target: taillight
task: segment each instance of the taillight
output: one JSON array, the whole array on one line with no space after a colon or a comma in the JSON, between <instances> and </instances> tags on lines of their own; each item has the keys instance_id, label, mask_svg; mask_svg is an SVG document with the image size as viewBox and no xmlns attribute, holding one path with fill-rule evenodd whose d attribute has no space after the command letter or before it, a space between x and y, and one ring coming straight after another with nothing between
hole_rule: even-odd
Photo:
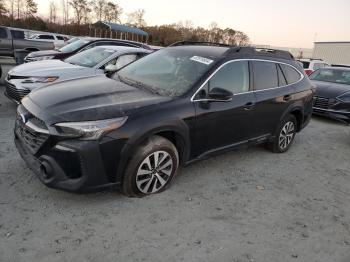
<instances>
[{"instance_id":1,"label":"taillight","mask_svg":"<svg viewBox=\"0 0 350 262\"><path fill-rule=\"evenodd\" d=\"M310 69L306 69L304 70L305 72L308 76L312 74L313 72L314 71Z\"/></svg>"}]
</instances>

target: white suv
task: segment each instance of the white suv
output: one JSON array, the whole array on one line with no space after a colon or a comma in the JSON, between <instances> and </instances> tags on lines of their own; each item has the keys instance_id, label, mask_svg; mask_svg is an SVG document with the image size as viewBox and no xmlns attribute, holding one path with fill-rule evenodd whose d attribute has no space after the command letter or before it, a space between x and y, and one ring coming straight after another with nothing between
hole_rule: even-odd
<instances>
[{"instance_id":1,"label":"white suv","mask_svg":"<svg viewBox=\"0 0 350 262\"><path fill-rule=\"evenodd\" d=\"M302 63L303 65L304 70L307 75L309 75L318 69L321 68L331 66L324 61L320 59L299 59L298 61Z\"/></svg>"},{"instance_id":2,"label":"white suv","mask_svg":"<svg viewBox=\"0 0 350 262\"><path fill-rule=\"evenodd\" d=\"M45 34L35 34L28 38L31 40L36 40L41 41L50 42L54 43L55 48L59 48L63 47L68 39L67 37L60 35L52 34L49 33Z\"/></svg>"}]
</instances>

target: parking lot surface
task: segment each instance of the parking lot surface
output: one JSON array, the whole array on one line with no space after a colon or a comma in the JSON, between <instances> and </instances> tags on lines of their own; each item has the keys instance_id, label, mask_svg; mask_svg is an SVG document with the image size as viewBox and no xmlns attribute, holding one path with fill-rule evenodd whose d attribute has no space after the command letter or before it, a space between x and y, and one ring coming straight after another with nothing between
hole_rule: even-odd
<instances>
[{"instance_id":1,"label":"parking lot surface","mask_svg":"<svg viewBox=\"0 0 350 262\"><path fill-rule=\"evenodd\" d=\"M350 142L349 127L339 123L321 118L314 118L308 127L298 135L290 151L284 154L273 154L259 146L225 154L182 168L170 189L160 194L142 199L129 199L116 192L108 192L80 195L63 192L45 187L27 167L16 151L13 141L13 129L16 106L3 96L4 86L0 87L0 261L76 261L229 261L242 262L251 261L268 262L287 261L328 262L333 261L350 262Z\"/></svg>"}]
</instances>

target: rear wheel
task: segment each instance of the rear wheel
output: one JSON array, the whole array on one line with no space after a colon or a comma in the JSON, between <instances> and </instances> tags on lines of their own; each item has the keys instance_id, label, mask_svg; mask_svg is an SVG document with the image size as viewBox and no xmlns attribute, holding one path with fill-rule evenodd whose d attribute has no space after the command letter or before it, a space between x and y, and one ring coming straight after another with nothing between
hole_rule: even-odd
<instances>
[{"instance_id":1,"label":"rear wheel","mask_svg":"<svg viewBox=\"0 0 350 262\"><path fill-rule=\"evenodd\" d=\"M290 115L283 119L283 120L280 124L274 136L274 137L273 141L267 143L267 147L273 152L278 153L283 153L287 151L288 151L295 137L296 132L297 128L297 123L296 118L292 115Z\"/></svg>"},{"instance_id":2,"label":"rear wheel","mask_svg":"<svg viewBox=\"0 0 350 262\"><path fill-rule=\"evenodd\" d=\"M167 188L175 175L179 164L179 157L175 146L168 140L159 136L154 136L150 138L140 146L134 156L130 161L126 169L123 181L123 193L128 196L135 197L140 197L161 192Z\"/></svg>"}]
</instances>

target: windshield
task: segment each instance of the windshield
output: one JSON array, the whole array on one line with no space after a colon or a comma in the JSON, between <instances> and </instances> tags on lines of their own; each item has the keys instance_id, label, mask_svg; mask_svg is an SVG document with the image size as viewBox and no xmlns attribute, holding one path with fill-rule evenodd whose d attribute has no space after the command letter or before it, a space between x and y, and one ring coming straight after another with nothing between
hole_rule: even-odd
<instances>
[{"instance_id":1,"label":"windshield","mask_svg":"<svg viewBox=\"0 0 350 262\"><path fill-rule=\"evenodd\" d=\"M111 56L116 52L118 52L116 50L100 47L95 47L79 53L70 57L65 60L65 62L81 66L88 67L94 67L106 59Z\"/></svg>"},{"instance_id":2,"label":"windshield","mask_svg":"<svg viewBox=\"0 0 350 262\"><path fill-rule=\"evenodd\" d=\"M161 95L174 96L178 96L183 94L190 89L195 82L207 71L214 62L213 58L201 56L192 50L167 48L158 51L139 60L120 70L117 75L121 81L123 81L143 87Z\"/></svg>"},{"instance_id":3,"label":"windshield","mask_svg":"<svg viewBox=\"0 0 350 262\"><path fill-rule=\"evenodd\" d=\"M320 69L311 74L309 78L312 80L314 80L328 82L350 85L350 71L348 70L334 69Z\"/></svg>"},{"instance_id":4,"label":"windshield","mask_svg":"<svg viewBox=\"0 0 350 262\"><path fill-rule=\"evenodd\" d=\"M78 49L86 44L90 42L90 41L82 39L79 40L74 42L66 45L63 47L59 49L59 51L64 52L72 52Z\"/></svg>"}]
</instances>

